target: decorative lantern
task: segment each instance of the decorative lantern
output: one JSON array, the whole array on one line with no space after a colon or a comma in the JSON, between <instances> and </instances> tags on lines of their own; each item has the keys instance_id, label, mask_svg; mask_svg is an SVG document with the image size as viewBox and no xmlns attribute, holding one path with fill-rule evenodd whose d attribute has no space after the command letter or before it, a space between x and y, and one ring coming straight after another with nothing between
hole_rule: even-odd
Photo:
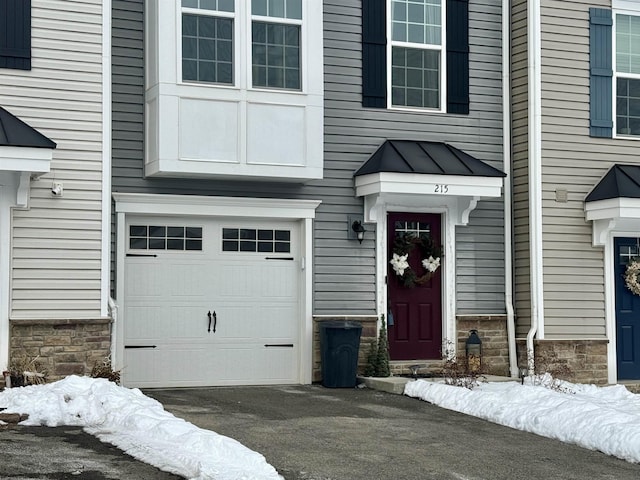
<instances>
[{"instance_id":1,"label":"decorative lantern","mask_svg":"<svg viewBox=\"0 0 640 480\"><path fill-rule=\"evenodd\" d=\"M466 354L468 371L471 373L476 373L480 371L481 367L482 342L477 334L477 330L470 330L470 334L465 344L465 348Z\"/></svg>"}]
</instances>

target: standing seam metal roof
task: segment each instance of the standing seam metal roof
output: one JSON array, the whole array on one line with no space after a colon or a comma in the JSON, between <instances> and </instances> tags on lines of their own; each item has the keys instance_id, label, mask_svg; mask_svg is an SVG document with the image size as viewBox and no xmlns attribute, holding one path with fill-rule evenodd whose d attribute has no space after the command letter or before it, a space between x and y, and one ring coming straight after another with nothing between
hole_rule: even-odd
<instances>
[{"instance_id":1,"label":"standing seam metal roof","mask_svg":"<svg viewBox=\"0 0 640 480\"><path fill-rule=\"evenodd\" d=\"M499 170L446 143L440 142L414 141L410 140L386 140L366 162L355 172L354 176L359 176L381 172L429 174L438 175L481 176L488 177L503 177L507 175Z\"/></svg>"},{"instance_id":2,"label":"standing seam metal roof","mask_svg":"<svg viewBox=\"0 0 640 480\"><path fill-rule=\"evenodd\" d=\"M0 146L23 147L48 148L56 148L56 143L33 128L26 123L10 113L4 108L0 107Z\"/></svg>"},{"instance_id":3,"label":"standing seam metal roof","mask_svg":"<svg viewBox=\"0 0 640 480\"><path fill-rule=\"evenodd\" d=\"M585 202L589 202L615 198L640 198L640 165L630 165L614 164L599 182L585 198Z\"/></svg>"}]
</instances>

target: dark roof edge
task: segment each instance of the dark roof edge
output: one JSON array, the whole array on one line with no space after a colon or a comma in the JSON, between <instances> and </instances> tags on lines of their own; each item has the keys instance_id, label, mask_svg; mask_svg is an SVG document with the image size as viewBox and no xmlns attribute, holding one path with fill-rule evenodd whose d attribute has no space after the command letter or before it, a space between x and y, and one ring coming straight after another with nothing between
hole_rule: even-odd
<instances>
[{"instance_id":1,"label":"dark roof edge","mask_svg":"<svg viewBox=\"0 0 640 480\"><path fill-rule=\"evenodd\" d=\"M47 148L54 149L58 146L56 143L22 120L0 106L0 146L35 148Z\"/></svg>"}]
</instances>

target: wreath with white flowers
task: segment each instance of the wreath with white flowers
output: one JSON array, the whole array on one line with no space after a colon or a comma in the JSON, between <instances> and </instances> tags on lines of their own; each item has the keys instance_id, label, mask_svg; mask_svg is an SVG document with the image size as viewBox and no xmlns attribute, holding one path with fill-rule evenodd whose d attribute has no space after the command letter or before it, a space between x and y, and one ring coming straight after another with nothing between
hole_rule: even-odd
<instances>
[{"instance_id":1,"label":"wreath with white flowers","mask_svg":"<svg viewBox=\"0 0 640 480\"><path fill-rule=\"evenodd\" d=\"M419 235L408 233L396 236L394 243L390 264L391 264L395 273L399 278L405 287L412 288L418 285L423 285L429 281L440 266L441 258L441 249L435 245L431 236L425 233ZM415 248L419 248L421 256L421 264L424 270L421 274L415 271L409 266L408 259L410 254Z\"/></svg>"},{"instance_id":2,"label":"wreath with white flowers","mask_svg":"<svg viewBox=\"0 0 640 480\"><path fill-rule=\"evenodd\" d=\"M640 296L640 283L639 279L640 271L640 259L634 259L628 263L624 276L626 287L634 294Z\"/></svg>"}]
</instances>

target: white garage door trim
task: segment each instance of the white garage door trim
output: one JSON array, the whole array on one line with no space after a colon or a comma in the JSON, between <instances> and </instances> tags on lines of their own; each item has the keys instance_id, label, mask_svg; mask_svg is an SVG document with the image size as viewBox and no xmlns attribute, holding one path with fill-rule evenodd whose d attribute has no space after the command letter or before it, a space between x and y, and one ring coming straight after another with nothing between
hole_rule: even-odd
<instances>
[{"instance_id":1,"label":"white garage door trim","mask_svg":"<svg viewBox=\"0 0 640 480\"><path fill-rule=\"evenodd\" d=\"M302 200L217 197L123 193L114 193L117 228L116 257L116 295L120 316L113 330L115 346L115 357L112 362L118 368L122 368L124 353L123 330L120 324L127 321L123 315L125 294L124 290L125 278L126 216L130 214L141 215L172 215L185 217L246 218L284 219L299 221L301 234L300 244L303 286L300 290L300 300L304 319L300 329L299 382L305 384L311 383L312 375L312 222L315 217L315 211L321 202L316 200Z\"/></svg>"}]
</instances>

